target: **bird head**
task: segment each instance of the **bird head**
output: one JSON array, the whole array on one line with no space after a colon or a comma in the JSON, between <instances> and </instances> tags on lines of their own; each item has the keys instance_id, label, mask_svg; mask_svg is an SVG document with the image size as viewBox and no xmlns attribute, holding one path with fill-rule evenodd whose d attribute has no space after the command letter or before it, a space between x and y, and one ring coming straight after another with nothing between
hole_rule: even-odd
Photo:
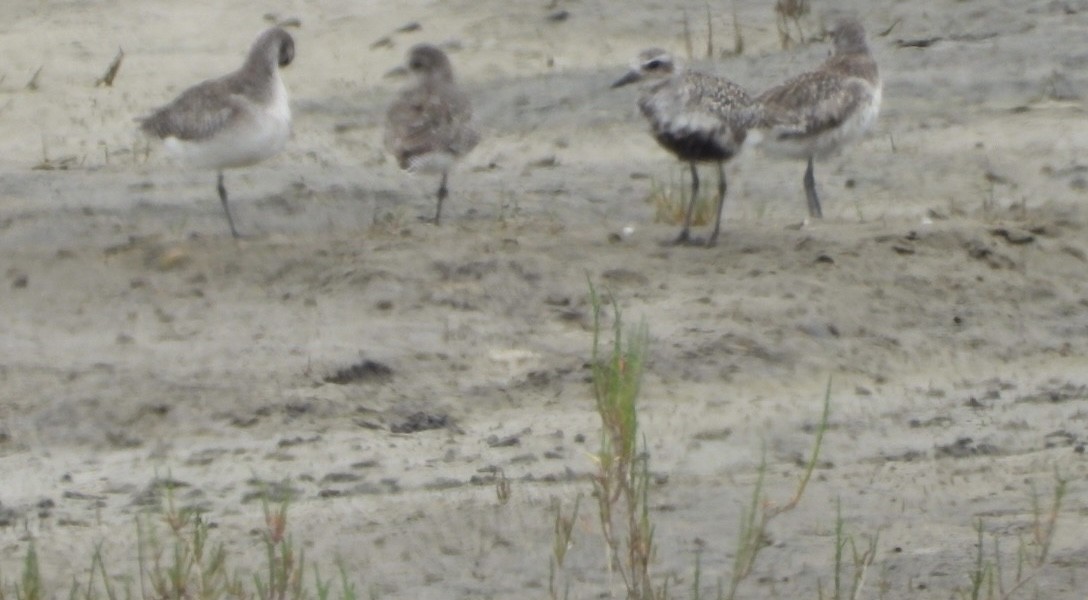
<instances>
[{"instance_id":1,"label":"bird head","mask_svg":"<svg viewBox=\"0 0 1088 600\"><path fill-rule=\"evenodd\" d=\"M657 80L669 77L675 72L676 68L671 55L666 51L659 48L650 48L640 52L630 71L612 84L613 89L633 83L646 80Z\"/></svg>"}]
</instances>

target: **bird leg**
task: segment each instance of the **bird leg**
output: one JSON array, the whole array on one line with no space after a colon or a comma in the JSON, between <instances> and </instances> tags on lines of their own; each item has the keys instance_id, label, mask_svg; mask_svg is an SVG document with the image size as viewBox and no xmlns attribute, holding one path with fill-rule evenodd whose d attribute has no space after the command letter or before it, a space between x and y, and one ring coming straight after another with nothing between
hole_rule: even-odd
<instances>
[{"instance_id":1,"label":"bird leg","mask_svg":"<svg viewBox=\"0 0 1088 600\"><path fill-rule=\"evenodd\" d=\"M447 171L443 171L441 181L437 193L437 206L434 221L435 225L439 225L443 202L448 195L447 183L448 173Z\"/></svg>"},{"instance_id":2,"label":"bird leg","mask_svg":"<svg viewBox=\"0 0 1088 600\"><path fill-rule=\"evenodd\" d=\"M235 227L228 203L228 198L226 189L224 185L224 179L223 172L219 170L218 174L217 185L217 189L230 229L232 236L236 239L240 237Z\"/></svg>"},{"instance_id":3,"label":"bird leg","mask_svg":"<svg viewBox=\"0 0 1088 600\"><path fill-rule=\"evenodd\" d=\"M813 169L813 157L809 156L807 167L804 177L804 184L808 206L809 215L813 218L822 218L822 212L818 196L816 190Z\"/></svg>"},{"instance_id":4,"label":"bird leg","mask_svg":"<svg viewBox=\"0 0 1088 600\"><path fill-rule=\"evenodd\" d=\"M686 209L683 228L679 235L672 243L677 245L689 243L690 239L690 230L694 209L698 194L699 186L699 180L696 166L693 162L689 163L692 179L692 189L690 198Z\"/></svg>"},{"instance_id":5,"label":"bird leg","mask_svg":"<svg viewBox=\"0 0 1088 600\"><path fill-rule=\"evenodd\" d=\"M716 215L715 225L712 233L708 239L706 245L710 247L715 245L720 231L720 223L722 215L724 203L727 191L727 182L723 162L717 162L718 168L719 181L718 190L719 196Z\"/></svg>"}]
</instances>

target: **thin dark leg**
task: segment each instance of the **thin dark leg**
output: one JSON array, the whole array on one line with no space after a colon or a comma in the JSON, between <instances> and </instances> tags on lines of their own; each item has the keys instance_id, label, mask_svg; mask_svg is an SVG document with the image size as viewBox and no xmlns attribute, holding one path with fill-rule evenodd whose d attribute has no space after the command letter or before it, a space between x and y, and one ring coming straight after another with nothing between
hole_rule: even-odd
<instances>
[{"instance_id":1,"label":"thin dark leg","mask_svg":"<svg viewBox=\"0 0 1088 600\"><path fill-rule=\"evenodd\" d=\"M435 225L439 225L443 202L448 195L447 183L448 173L444 171L442 177L439 188L437 192L437 206L434 221Z\"/></svg>"},{"instance_id":2,"label":"thin dark leg","mask_svg":"<svg viewBox=\"0 0 1088 600\"><path fill-rule=\"evenodd\" d=\"M238 238L240 237L235 227L233 219L229 208L227 192L224 183L223 171L218 171L217 190L233 237Z\"/></svg>"},{"instance_id":3,"label":"thin dark leg","mask_svg":"<svg viewBox=\"0 0 1088 600\"><path fill-rule=\"evenodd\" d=\"M813 158L809 156L807 167L804 178L804 183L809 213L812 218L822 218L822 212L818 196L816 190L813 169Z\"/></svg>"},{"instance_id":4,"label":"thin dark leg","mask_svg":"<svg viewBox=\"0 0 1088 600\"><path fill-rule=\"evenodd\" d=\"M712 233L705 244L709 247L715 245L720 231L720 225L727 189L726 177L723 162L718 161L718 167L719 183L718 187L719 197L717 209L715 225Z\"/></svg>"},{"instance_id":5,"label":"thin dark leg","mask_svg":"<svg viewBox=\"0 0 1088 600\"><path fill-rule=\"evenodd\" d=\"M678 237L674 240L673 244L683 244L689 242L690 238L690 230L694 209L698 195L699 185L699 180L697 170L695 163L689 163L692 180L692 189L690 198L686 210L683 228Z\"/></svg>"}]
</instances>

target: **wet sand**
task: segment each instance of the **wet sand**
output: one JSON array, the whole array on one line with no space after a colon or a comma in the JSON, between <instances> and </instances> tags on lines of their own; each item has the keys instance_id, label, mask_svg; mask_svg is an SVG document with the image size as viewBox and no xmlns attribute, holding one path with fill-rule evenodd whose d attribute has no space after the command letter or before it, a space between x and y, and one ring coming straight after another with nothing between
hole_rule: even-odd
<instances>
[{"instance_id":1,"label":"wet sand","mask_svg":"<svg viewBox=\"0 0 1088 600\"><path fill-rule=\"evenodd\" d=\"M821 462L800 506L772 523L765 552L742 592L751 597L813 597L832 575L836 505L851 534L880 537L863 598L947 598L968 587L979 518L1011 560L1019 540L1032 538L1032 491L1049 500L1056 470L1070 482L1048 562L1019 593L1079 600L1088 565L1084 528L1088 381L1088 223L1083 33L1088 17L1084 2L848 2L865 21L884 80L884 106L874 133L816 168L826 219L804 226L803 164L747 153L729 165L730 188L719 246L711 249L663 247L679 226L655 221L652 187L680 183L681 165L650 138L631 89L608 89L640 48L655 44L685 56L681 5L688 7L697 54L706 46L704 3L520 3L469 1L231 3L112 2L92 4L14 0L0 23L0 266L4 316L0 376L0 574L13 578L32 538L58 591L87 570L95 544L119 567L136 561L134 516L162 499L157 479L181 481L178 502L203 509L234 554L258 560L259 489L276 482L292 491L291 529L311 560L345 562L361 587L385 598L546 598L554 509L586 495L567 566L572 598L605 594L610 587L588 481L599 433L586 367L593 339L587 277L617 301L628 324L647 323L651 340L640 413L658 484L651 491L659 554L654 571L687 591L698 550L707 594L730 572L738 525L765 452L768 499L783 503L794 490L831 379L832 415ZM240 242L228 235L210 172L181 170L140 136L133 121L193 83L236 68L271 10L273 19L298 18L296 62L283 72L294 110L294 136L281 156L227 175ZM484 139L452 175L441 228L417 221L433 212L435 180L402 174L382 147L383 113L404 80L386 76L420 40L444 44L473 103ZM770 1L737 0L745 53L734 57L731 9L714 13L715 59L694 62L756 91L820 63L828 46L817 40L782 51ZM120 46L126 54L113 87L95 86ZM511 480L511 500L501 505L493 481L499 469Z\"/></svg>"}]
</instances>

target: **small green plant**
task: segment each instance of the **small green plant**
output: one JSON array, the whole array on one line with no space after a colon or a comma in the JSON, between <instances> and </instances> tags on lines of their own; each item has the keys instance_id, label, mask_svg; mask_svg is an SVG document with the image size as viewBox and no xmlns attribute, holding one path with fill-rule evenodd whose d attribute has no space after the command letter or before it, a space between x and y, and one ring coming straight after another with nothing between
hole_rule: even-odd
<instances>
[{"instance_id":1,"label":"small green plant","mask_svg":"<svg viewBox=\"0 0 1088 600\"><path fill-rule=\"evenodd\" d=\"M590 281L589 289L593 315L592 383L597 412L602 424L601 449L594 457L598 468L593 480L602 534L609 556L609 572L621 576L629 600L661 600L669 597L667 582L655 587L650 566L655 552L654 529L649 512L649 457L644 438L639 451L638 401L648 344L648 329L644 323L631 332L625 330L620 309L614 297L609 298L613 316L611 345L602 344L602 315L604 302ZM831 383L829 378L824 397L823 409L812 452L794 494L787 503L777 506L763 497L767 465L765 457L761 460L750 504L743 513L731 579L726 587L719 579L717 598L736 598L740 583L750 575L760 551L766 544L766 531L770 522L798 505L813 474L827 429L830 411ZM550 592L553 599L558 597L554 582L570 543L573 515L568 520L556 506L555 546L550 569ZM871 540L868 549L859 552L852 538L848 538L855 564L853 594L859 594L866 569L874 560L876 540ZM699 598L702 575L701 552L696 553L692 598ZM838 549L845 548L840 516ZM840 579L836 570L836 591Z\"/></svg>"},{"instance_id":2,"label":"small green plant","mask_svg":"<svg viewBox=\"0 0 1088 600\"><path fill-rule=\"evenodd\" d=\"M712 18L711 10L709 2L705 3L707 36L706 51L706 58L710 59L714 57L714 38Z\"/></svg>"},{"instance_id":3,"label":"small green plant","mask_svg":"<svg viewBox=\"0 0 1088 600\"><path fill-rule=\"evenodd\" d=\"M32 542L28 548L26 556L23 561L23 567L19 582L13 585L12 596L13 600L44 600L45 597L36 547ZM7 600L8 597L5 592L5 586L0 585L0 600Z\"/></svg>"},{"instance_id":4,"label":"small green plant","mask_svg":"<svg viewBox=\"0 0 1088 600\"><path fill-rule=\"evenodd\" d=\"M765 452L761 460L750 503L743 513L734 559L733 571L724 597L730 600L735 598L740 584L750 575L762 548L766 546L766 531L769 524L777 517L796 508L803 496L818 460L824 435L827 431L830 412L831 382L829 377L824 397L822 416L817 428L812 452L793 496L784 504L776 506L773 502L763 497L763 489L767 467Z\"/></svg>"},{"instance_id":5,"label":"small green plant","mask_svg":"<svg viewBox=\"0 0 1088 600\"><path fill-rule=\"evenodd\" d=\"M795 43L800 43L804 41L804 34L800 21L811 12L808 0L776 0L774 10L776 14L776 22L782 48L787 49ZM798 34L795 41L790 27L791 23Z\"/></svg>"},{"instance_id":6,"label":"small green plant","mask_svg":"<svg viewBox=\"0 0 1088 600\"><path fill-rule=\"evenodd\" d=\"M368 228L368 232L375 235L396 235L401 233L412 221L410 214L410 209L404 205L399 205L389 208L381 208L376 205L371 216L371 222Z\"/></svg>"},{"instance_id":7,"label":"small green plant","mask_svg":"<svg viewBox=\"0 0 1088 600\"><path fill-rule=\"evenodd\" d=\"M673 225L683 224L690 196L690 182L686 181L686 174L689 170L685 168L680 174L678 178L671 177L667 184L658 183L655 179L651 183L651 190L648 200L655 208L655 222ZM692 226L699 226L708 224L715 215L717 199L711 191L706 191L697 197L692 219Z\"/></svg>"},{"instance_id":8,"label":"small green plant","mask_svg":"<svg viewBox=\"0 0 1088 600\"><path fill-rule=\"evenodd\" d=\"M976 523L976 531L977 535L975 565L969 575L971 586L969 591L965 592L961 591L961 597L976 600L985 597L992 597L994 589L994 565L985 559L984 529L983 521L979 519ZM987 587L987 595L983 596L983 587ZM995 539L995 552L997 542Z\"/></svg>"},{"instance_id":9,"label":"small green plant","mask_svg":"<svg viewBox=\"0 0 1088 600\"><path fill-rule=\"evenodd\" d=\"M687 58L689 61L694 59L694 46L690 20L687 10L685 8L682 12L683 17L682 20L683 29L682 34ZM714 57L714 34L711 8L708 1L705 5L705 22L707 35L705 51L705 56L709 59Z\"/></svg>"},{"instance_id":10,"label":"small green plant","mask_svg":"<svg viewBox=\"0 0 1088 600\"><path fill-rule=\"evenodd\" d=\"M968 576L970 587L958 590L960 598L974 600L1005 600L1010 598L1035 578L1046 564L1061 509L1067 489L1067 481L1056 470L1053 496L1049 505L1044 507L1038 493L1032 488L1031 500L1033 516L1030 539L1019 538L1015 561L1015 569L1011 577L1006 577L1006 561L1001 552L1000 539L996 533L992 537L992 558L987 558L984 522L980 518L976 523L977 538L974 565Z\"/></svg>"},{"instance_id":11,"label":"small green plant","mask_svg":"<svg viewBox=\"0 0 1088 600\"><path fill-rule=\"evenodd\" d=\"M737 7L736 0L734 0L732 7L733 24L734 32L734 45L733 54L739 56L744 53L745 46L742 27L739 17Z\"/></svg>"},{"instance_id":12,"label":"small green plant","mask_svg":"<svg viewBox=\"0 0 1088 600\"><path fill-rule=\"evenodd\" d=\"M643 450L639 452L638 402L648 341L648 330L645 324L636 327L633 332L625 332L620 310L615 298L610 298L613 312L612 344L602 351L601 332L602 301L590 281L590 296L594 317L594 329L592 359L592 379L596 408L602 424L601 447L595 458L597 470L593 480L599 511L601 529L609 554L609 572L619 574L627 591L627 598L639 600L664 597L664 589L655 594L651 573L651 564L654 554L654 532L649 513L648 497L649 481L649 456L643 439Z\"/></svg>"},{"instance_id":13,"label":"small green plant","mask_svg":"<svg viewBox=\"0 0 1088 600\"><path fill-rule=\"evenodd\" d=\"M337 563L341 588L341 594L338 600L357 600L357 595L355 585L349 578L346 566L343 562L338 560ZM320 575L318 566L315 563L314 568L316 600L331 600L331 582L323 580Z\"/></svg>"},{"instance_id":14,"label":"small green plant","mask_svg":"<svg viewBox=\"0 0 1088 600\"><path fill-rule=\"evenodd\" d=\"M859 549L856 538L845 531L845 522L842 516L841 501L836 506L836 519L833 585L829 599L836 600L854 600L860 597L868 570L875 560L879 536L875 535L867 538L863 549ZM846 567L843 555L848 546L850 550L850 572L851 578L848 592L843 584L843 577ZM823 583L818 582L818 594L820 598L824 598Z\"/></svg>"},{"instance_id":15,"label":"small green plant","mask_svg":"<svg viewBox=\"0 0 1088 600\"><path fill-rule=\"evenodd\" d=\"M305 561L304 551L300 549L296 558L296 548L287 535L287 505L286 500L273 510L267 500L263 500L262 505L265 521L265 528L261 533L267 559L266 572L264 579L259 572L254 574L254 585L258 593L258 598L265 600L304 600L308 598L303 586L303 576Z\"/></svg>"},{"instance_id":16,"label":"small green plant","mask_svg":"<svg viewBox=\"0 0 1088 600\"><path fill-rule=\"evenodd\" d=\"M576 498L571 514L567 517L563 513L562 508L558 500L554 501L552 507L555 514L554 521L554 533L552 554L549 564L549 597L555 600L559 599L557 580L557 574L564 566L566 555L573 544L573 528L576 521L582 497L580 493ZM569 598L569 582L565 582L562 598Z\"/></svg>"},{"instance_id":17,"label":"small green plant","mask_svg":"<svg viewBox=\"0 0 1088 600\"><path fill-rule=\"evenodd\" d=\"M192 509L176 508L172 494L168 490L165 513L161 515L161 522L166 528L166 539L161 538L161 526L144 518L137 518L137 534L140 587L144 598L217 600L226 597L244 598L241 583L228 570L226 549L222 543L214 544L209 540L209 525L201 513ZM101 573L108 597L112 599L108 585L108 577L103 566ZM93 581L87 583L87 594L90 598L94 593Z\"/></svg>"},{"instance_id":18,"label":"small green plant","mask_svg":"<svg viewBox=\"0 0 1088 600\"><path fill-rule=\"evenodd\" d=\"M1040 567L1046 563L1056 527L1058 518L1067 488L1067 480L1055 469L1054 477L1055 481L1053 497L1050 506L1043 510L1040 498L1033 486L1032 493L1033 525L1032 529L1033 537L1032 541L1036 550L1033 559L1034 567Z\"/></svg>"},{"instance_id":19,"label":"small green plant","mask_svg":"<svg viewBox=\"0 0 1088 600\"><path fill-rule=\"evenodd\" d=\"M265 565L248 579L241 576L230 564L231 557L224 544L213 540L214 528L199 510L176 507L168 485L162 511L140 515L136 520L137 573L132 577L108 571L110 562L101 543L94 548L85 579L73 581L67 595L70 600L231 600L331 600L333 582L322 580L317 564L313 565L314 586L312 592L303 582L306 563L304 554L287 535L287 502L274 507L264 501L264 527L260 532ZM20 579L10 585L0 577L0 600L44 600L57 597L56 593L48 588L40 570L37 547L32 543L28 548ZM336 600L356 600L355 585L348 578L347 569L340 563L340 593Z\"/></svg>"},{"instance_id":20,"label":"small green plant","mask_svg":"<svg viewBox=\"0 0 1088 600\"><path fill-rule=\"evenodd\" d=\"M495 483L496 497L500 505L504 506L509 502L512 491L510 480L506 478L505 473L502 469L499 469L496 474Z\"/></svg>"},{"instance_id":21,"label":"small green plant","mask_svg":"<svg viewBox=\"0 0 1088 600\"><path fill-rule=\"evenodd\" d=\"M683 37L687 60L689 61L693 60L693 44L689 16L686 9L682 11L683 17Z\"/></svg>"}]
</instances>

